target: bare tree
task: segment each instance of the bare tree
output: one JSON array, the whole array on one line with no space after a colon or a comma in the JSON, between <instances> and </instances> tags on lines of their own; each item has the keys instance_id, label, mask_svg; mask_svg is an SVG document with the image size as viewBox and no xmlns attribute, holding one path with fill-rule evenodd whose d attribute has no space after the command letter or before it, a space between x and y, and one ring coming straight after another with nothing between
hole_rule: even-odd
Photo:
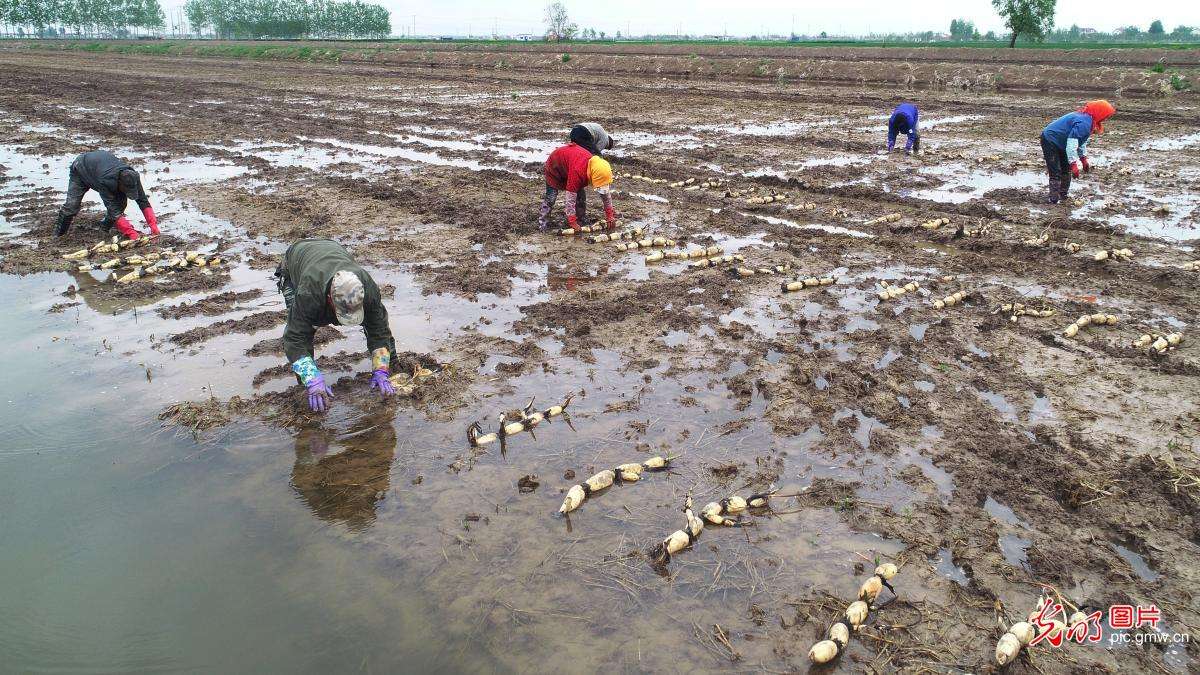
<instances>
[{"instance_id":1,"label":"bare tree","mask_svg":"<svg viewBox=\"0 0 1200 675\"><path fill-rule=\"evenodd\" d=\"M545 11L545 20L547 28L546 39L557 41L564 41L573 39L578 31L578 26L570 21L566 8L562 2L556 1L548 4Z\"/></svg>"}]
</instances>

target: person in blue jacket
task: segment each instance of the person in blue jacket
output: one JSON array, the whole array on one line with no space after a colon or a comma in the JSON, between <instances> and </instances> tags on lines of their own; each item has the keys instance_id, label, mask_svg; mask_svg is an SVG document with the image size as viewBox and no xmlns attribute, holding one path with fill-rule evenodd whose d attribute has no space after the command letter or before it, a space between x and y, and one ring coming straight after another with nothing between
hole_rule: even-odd
<instances>
[{"instance_id":1,"label":"person in blue jacket","mask_svg":"<svg viewBox=\"0 0 1200 675\"><path fill-rule=\"evenodd\" d=\"M1087 145L1092 133L1103 133L1103 121L1115 114L1115 109L1106 99L1087 102L1079 111L1066 114L1047 125L1042 132L1040 142L1049 177L1049 196L1047 202L1053 205L1066 200L1072 179L1091 170L1087 155Z\"/></svg>"},{"instance_id":2,"label":"person in blue jacket","mask_svg":"<svg viewBox=\"0 0 1200 675\"><path fill-rule=\"evenodd\" d=\"M918 123L919 113L917 108L914 104L905 102L897 106L889 119L887 137L887 149L890 153L894 148L897 137L901 132L907 135L907 141L904 152L909 153L920 150L920 139L918 131Z\"/></svg>"}]
</instances>

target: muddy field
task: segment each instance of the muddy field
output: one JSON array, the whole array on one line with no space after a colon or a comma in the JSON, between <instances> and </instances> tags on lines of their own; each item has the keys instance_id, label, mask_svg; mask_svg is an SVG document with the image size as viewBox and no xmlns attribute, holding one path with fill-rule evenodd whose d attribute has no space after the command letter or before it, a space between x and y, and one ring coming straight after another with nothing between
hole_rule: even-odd
<instances>
[{"instance_id":1,"label":"muddy field","mask_svg":"<svg viewBox=\"0 0 1200 675\"><path fill-rule=\"evenodd\" d=\"M222 476L213 500L233 500L248 531L300 514L297 539L267 565L284 579L291 559L329 566L340 584L318 601L337 621L304 629L288 654L309 668L547 670L808 671L807 653L879 560L899 563L895 599L873 614L833 671L986 671L1001 628L1032 610L1043 583L1080 608L1157 604L1167 634L1200 630L1200 521L1198 271L1200 112L1195 95L1121 97L1154 92L1136 58L1094 80L1119 109L1090 147L1095 170L1074 184L1071 205L1048 207L1037 136L1044 123L1081 103L1071 95L813 85L794 80L705 82L595 72L369 62L317 63L91 54L1 49L0 271L20 304L45 317L20 348L75 349L66 368L85 380L97 361L120 363L128 380L123 396L181 447L167 465L200 481ZM281 355L282 303L269 276L288 241L325 235L346 243L384 288L403 367L432 366L439 372L410 396L380 403L367 387L365 342L356 330L318 332L319 365L336 380L333 412L309 414ZM72 156L97 146L115 150L139 168L166 235L147 250L196 249L229 262L119 286L60 257L99 240L94 194L65 240L48 236ZM537 231L541 162L577 120L601 120L618 141L612 158L620 224L675 239L682 250L717 245L752 268L790 267L744 278ZM1012 672L1193 671L1198 644L1134 644L1036 647ZM654 566L647 551L684 523L681 506L777 487L783 496L735 530L711 527L666 566ZM659 454L677 455L670 469L592 496L568 520L554 517L567 488L597 471ZM491 432L501 411L570 397L569 416L493 445L469 448L465 430L475 420ZM924 156L880 155L887 112L906 95L922 106ZM344 654L327 646L342 633L384 634L402 616L404 632ZM1183 343L1161 355L1131 343L1145 334L1182 333ZM1062 334L1077 317L1112 313L1118 322ZM825 275L836 284L783 293L782 282ZM259 659L206 662L279 669L283 661ZM1014 316L1009 303L1054 311L1050 317ZM881 301L881 282L918 289ZM1132 259L1097 261L1097 251L1127 248ZM966 301L939 309L934 302L961 290ZM132 63L137 81L113 80Z\"/></svg>"}]
</instances>

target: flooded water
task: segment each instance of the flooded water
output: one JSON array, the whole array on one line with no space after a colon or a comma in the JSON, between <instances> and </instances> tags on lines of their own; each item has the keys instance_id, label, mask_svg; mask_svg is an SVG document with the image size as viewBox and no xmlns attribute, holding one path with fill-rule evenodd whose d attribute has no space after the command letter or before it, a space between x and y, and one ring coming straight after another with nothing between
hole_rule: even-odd
<instances>
[{"instance_id":1,"label":"flooded water","mask_svg":"<svg viewBox=\"0 0 1200 675\"><path fill-rule=\"evenodd\" d=\"M704 477L702 463L607 491L564 521L552 517L567 486L599 467L639 459L643 452L619 440L631 421L649 420L644 442L720 459L739 447L786 447L779 486L795 490L801 470L821 463L825 475L839 475L847 468L812 460L822 430L778 440L762 420L720 437L705 430L762 413L767 402L756 396L747 410L732 409L714 384L746 368L661 379L666 363L645 372L624 368L622 356L596 349L593 364L561 356L556 340L543 341L554 368L479 387L480 405L437 422L407 407L339 399L320 427L290 432L248 420L198 435L159 423L158 415L170 402L252 395L254 374L278 364L278 357L246 355L245 347L278 335L280 328L212 336L189 348L175 347L164 338L211 322L212 318L165 319L154 308L199 300L204 292L113 302L96 297L99 283L86 274L46 273L22 277L0 276L0 291L12 307L0 332L11 353L31 356L11 361L0 435L0 485L7 582L0 595L0 650L13 670L332 672L341 670L446 672L522 670L552 663L566 669L589 658L584 644L562 639L562 624L593 633L617 621L641 630L643 649L661 655L690 635L691 624L663 623L664 612L728 624L725 603L769 602L768 589L798 588L849 575L845 563L855 552L898 553L901 543L847 531L835 509L810 509L775 522L762 537L708 531L667 586L642 559L614 564L677 528L683 487L717 499L733 490ZM438 353L441 337L468 329L486 336L510 335L523 306L572 289L553 265L521 265L510 295L425 297L415 273L403 268L371 269L377 281L397 287L388 303L394 335L406 349ZM465 426L512 402L514 389L547 405L574 390L573 425L555 423L508 441L507 453L467 451ZM142 165L161 211L170 211L172 232L226 232L232 228L173 195L174 188L241 174L244 166L186 157L165 167L147 159ZM236 318L283 307L266 272L235 264L225 289L263 293L219 318ZM67 157L42 158L8 147L0 162L47 189L63 190ZM772 336L791 324L775 297L726 316ZM657 382L640 397L653 413L603 414L644 385L644 376ZM361 338L349 333L318 350L323 354L361 351ZM765 245L763 232L717 239L731 250ZM294 149L259 144L244 151L286 163ZM679 346L713 333L706 326L697 332L670 331L663 342ZM854 410L863 447L878 421ZM265 380L257 391L281 391L294 385L288 376ZM706 412L698 429L695 414L673 402L689 396ZM333 380L367 366L365 354L358 365L326 372ZM533 474L541 486L525 494L515 484ZM484 374L514 360L496 356L479 369ZM695 608L696 596L723 600ZM305 151L303 162L325 161Z\"/></svg>"}]
</instances>

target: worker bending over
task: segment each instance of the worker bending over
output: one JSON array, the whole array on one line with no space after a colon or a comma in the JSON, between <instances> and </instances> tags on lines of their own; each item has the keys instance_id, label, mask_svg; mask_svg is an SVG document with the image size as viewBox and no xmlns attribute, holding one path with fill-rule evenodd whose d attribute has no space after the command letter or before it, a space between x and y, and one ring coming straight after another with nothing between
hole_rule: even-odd
<instances>
[{"instance_id":1,"label":"worker bending over","mask_svg":"<svg viewBox=\"0 0 1200 675\"><path fill-rule=\"evenodd\" d=\"M1067 199L1072 177L1077 178L1083 173L1091 172L1087 154L1087 147L1091 134L1103 132L1103 122L1116 112L1114 107L1106 100L1089 101L1077 111L1066 114L1047 125L1041 134L1040 142L1048 173L1049 185L1048 203L1056 204Z\"/></svg>"},{"instance_id":2,"label":"worker bending over","mask_svg":"<svg viewBox=\"0 0 1200 675\"><path fill-rule=\"evenodd\" d=\"M385 398L395 392L389 379L391 359L395 352L395 342L389 327L388 316L378 287L370 275L356 263L344 247L330 239L304 239L294 243L287 249L275 274L287 308L287 321L283 336L284 351L298 380L306 388L311 410L321 412L328 408L332 393L314 360L313 342L317 326L363 326L372 363L371 387L378 388Z\"/></svg>"},{"instance_id":3,"label":"worker bending over","mask_svg":"<svg viewBox=\"0 0 1200 675\"><path fill-rule=\"evenodd\" d=\"M897 137L900 133L907 134L907 139L905 149L906 155L920 150L920 138L918 130L919 111L914 104L905 102L897 106L889 119L887 137L887 149L890 153L894 148Z\"/></svg>"},{"instance_id":4,"label":"worker bending over","mask_svg":"<svg viewBox=\"0 0 1200 675\"><path fill-rule=\"evenodd\" d=\"M106 209L106 216L99 226L107 231L115 227L123 235L133 240L140 236L124 215L129 200L135 201L141 210L151 235L159 235L159 230L156 217L136 171L108 150L94 150L80 155L70 164L68 189L66 199L59 211L54 236L63 236L70 230L72 221L80 210L82 199L88 190L95 190L99 195Z\"/></svg>"},{"instance_id":5,"label":"worker bending over","mask_svg":"<svg viewBox=\"0 0 1200 675\"><path fill-rule=\"evenodd\" d=\"M539 226L543 231L547 228L549 215L560 191L565 192L564 210L569 228L579 230L582 222L586 222L586 198L584 189L589 186L595 189L603 204L608 230L616 227L616 217L610 193L610 186L613 181L612 170L608 161L577 142L572 142L553 151L545 163L544 172L546 187L545 196L539 212Z\"/></svg>"}]
</instances>

